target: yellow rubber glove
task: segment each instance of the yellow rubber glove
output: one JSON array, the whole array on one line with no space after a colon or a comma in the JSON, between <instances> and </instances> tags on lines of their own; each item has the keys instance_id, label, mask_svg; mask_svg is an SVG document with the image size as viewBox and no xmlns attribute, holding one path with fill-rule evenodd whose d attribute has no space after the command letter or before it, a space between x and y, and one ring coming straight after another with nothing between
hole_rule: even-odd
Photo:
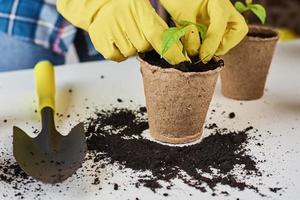
<instances>
[{"instance_id":1,"label":"yellow rubber glove","mask_svg":"<svg viewBox=\"0 0 300 200\"><path fill-rule=\"evenodd\" d=\"M58 0L57 5L58 11L68 20L75 25L89 32L92 41L95 47L105 58L117 61L124 61L127 57L135 55L138 52L144 52L152 49L152 46L157 52L161 52L162 42L162 34L168 27L166 23L161 19L152 7L149 0ZM170 64L176 64L187 60L182 51L183 48L181 43L176 44L163 56Z\"/></svg>"},{"instance_id":2,"label":"yellow rubber glove","mask_svg":"<svg viewBox=\"0 0 300 200\"><path fill-rule=\"evenodd\" d=\"M202 45L200 43L199 34L195 26L190 27L190 31L186 35L183 40L186 49L189 55L193 55L199 54L202 61L206 63L215 55L218 56L223 55L240 42L245 37L248 32L248 27L243 17L236 10L229 0L161 0L162 4L171 15L175 22L178 23L181 21L187 21L204 24L208 27L207 35Z\"/></svg>"}]
</instances>

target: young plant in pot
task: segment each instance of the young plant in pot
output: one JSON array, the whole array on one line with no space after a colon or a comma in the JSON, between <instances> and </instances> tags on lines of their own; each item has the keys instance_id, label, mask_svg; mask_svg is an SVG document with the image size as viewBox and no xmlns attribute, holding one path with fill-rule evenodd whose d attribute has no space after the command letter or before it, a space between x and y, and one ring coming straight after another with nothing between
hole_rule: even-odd
<instances>
[{"instance_id":1,"label":"young plant in pot","mask_svg":"<svg viewBox=\"0 0 300 200\"><path fill-rule=\"evenodd\" d=\"M235 3L235 8L246 17L250 14L255 14L263 25L249 25L249 30L248 34L241 43L229 51L226 55L222 57L226 65L225 69L221 73L222 94L227 97L238 100L253 100L261 98L263 96L268 72L270 67L276 45L279 38L278 34L274 29L264 26L266 18L266 11L262 5L258 4L252 4L252 0L246 0L245 4L239 1Z\"/></svg>"},{"instance_id":2,"label":"young plant in pot","mask_svg":"<svg viewBox=\"0 0 300 200\"><path fill-rule=\"evenodd\" d=\"M147 109L149 121L150 134L157 140L163 142L176 144L192 142L200 138L202 134L203 127L208 109L214 92L215 86L219 73L223 67L223 61L215 58L205 64L199 60L199 56L190 58L190 62L184 62L177 65L172 65L165 61L162 57L168 50L173 45L179 41L186 33L189 26L196 26L199 32L201 40L204 40L207 28L203 25L182 21L178 27L169 28L163 35L162 42L163 45L161 55L158 55L155 51L139 54L138 58L141 63L141 71L143 78Z\"/></svg>"}]
</instances>

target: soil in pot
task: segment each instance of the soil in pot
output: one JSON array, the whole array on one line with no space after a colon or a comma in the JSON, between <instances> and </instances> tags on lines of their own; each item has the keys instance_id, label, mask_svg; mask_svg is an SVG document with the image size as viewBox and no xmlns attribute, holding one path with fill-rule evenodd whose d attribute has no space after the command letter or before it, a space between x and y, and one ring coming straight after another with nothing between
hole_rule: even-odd
<instances>
[{"instance_id":1,"label":"soil in pot","mask_svg":"<svg viewBox=\"0 0 300 200\"><path fill-rule=\"evenodd\" d=\"M239 100L253 100L261 98L263 95L268 72L270 67L276 45L279 38L277 33L272 29L267 27L257 26L249 26L249 32L245 39L238 45L234 48L227 54L223 57L226 67L221 73L222 92L224 96L234 99Z\"/></svg>"},{"instance_id":2,"label":"soil in pot","mask_svg":"<svg viewBox=\"0 0 300 200\"><path fill-rule=\"evenodd\" d=\"M150 132L155 139L163 142L179 144L191 142L200 138L208 109L213 95L218 75L223 66L223 61L212 60L208 64L204 64L196 58L192 58L193 63L185 62L173 66L161 59L158 54L153 51L144 54L140 54L139 59L141 62L141 70L143 77L145 94L149 120Z\"/></svg>"},{"instance_id":3,"label":"soil in pot","mask_svg":"<svg viewBox=\"0 0 300 200\"><path fill-rule=\"evenodd\" d=\"M148 63L154 66L157 66L165 69L172 68L179 70L183 72L204 72L217 69L219 67L224 65L224 64L223 60L217 60L213 59L211 60L206 64L200 61L198 56L190 58L192 62L188 62L188 61L180 63L176 65L172 65L167 62L166 60L162 59L161 58L159 54L158 54L154 51L149 51L151 52L140 54L139 53L140 58L141 58Z\"/></svg>"}]
</instances>

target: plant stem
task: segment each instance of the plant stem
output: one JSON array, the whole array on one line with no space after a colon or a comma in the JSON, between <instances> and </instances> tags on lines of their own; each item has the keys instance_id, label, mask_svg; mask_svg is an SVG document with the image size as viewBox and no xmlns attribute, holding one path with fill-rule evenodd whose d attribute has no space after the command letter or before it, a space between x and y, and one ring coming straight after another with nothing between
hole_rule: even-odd
<instances>
[{"instance_id":1,"label":"plant stem","mask_svg":"<svg viewBox=\"0 0 300 200\"><path fill-rule=\"evenodd\" d=\"M209 57L209 55L204 58L202 59L198 59L200 60L198 61L193 64L198 64L208 57Z\"/></svg>"}]
</instances>

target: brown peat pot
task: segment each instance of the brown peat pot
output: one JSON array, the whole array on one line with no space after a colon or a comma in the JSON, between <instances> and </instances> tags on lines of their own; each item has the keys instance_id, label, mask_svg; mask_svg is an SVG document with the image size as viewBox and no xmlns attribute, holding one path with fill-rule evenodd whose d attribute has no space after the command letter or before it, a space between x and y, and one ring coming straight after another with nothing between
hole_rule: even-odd
<instances>
[{"instance_id":1,"label":"brown peat pot","mask_svg":"<svg viewBox=\"0 0 300 200\"><path fill-rule=\"evenodd\" d=\"M150 133L154 139L163 142L175 144L179 144L192 142L200 138L202 134L203 128L207 113L215 88L216 83L219 73L223 67L223 62L214 62L219 64L215 69L203 72L185 72L172 68L164 68L150 64L139 56L138 59L141 63L141 72L143 77L146 102L149 123Z\"/></svg>"},{"instance_id":2,"label":"brown peat pot","mask_svg":"<svg viewBox=\"0 0 300 200\"><path fill-rule=\"evenodd\" d=\"M221 58L224 60L225 66L224 70L222 70L221 74L222 94L226 97L238 100L253 100L261 98L263 95L268 72L271 64L275 48L279 38L278 33L271 28L262 26L249 25L249 33L241 43L231 50L224 56Z\"/></svg>"}]
</instances>

